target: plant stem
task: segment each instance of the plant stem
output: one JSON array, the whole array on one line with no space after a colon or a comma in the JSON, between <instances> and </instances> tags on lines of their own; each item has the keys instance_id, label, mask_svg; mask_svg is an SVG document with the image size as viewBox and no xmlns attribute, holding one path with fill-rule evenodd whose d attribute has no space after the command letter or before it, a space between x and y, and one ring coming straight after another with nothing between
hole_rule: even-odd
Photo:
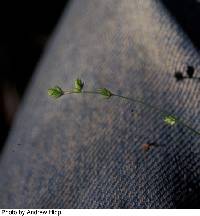
<instances>
[{"instance_id":1,"label":"plant stem","mask_svg":"<svg viewBox=\"0 0 200 216\"><path fill-rule=\"evenodd\" d=\"M134 102L139 103L146 107L151 109L154 110L159 113L163 116L170 115L166 112L165 112L159 108L151 105L147 103L142 100L137 98L138 99L134 98L131 98L124 96L116 94L114 94L112 95L126 100L128 100Z\"/></svg>"},{"instance_id":2,"label":"plant stem","mask_svg":"<svg viewBox=\"0 0 200 216\"><path fill-rule=\"evenodd\" d=\"M147 103L140 99L136 98L132 98L117 94L112 93L111 96L112 96L127 100L132 102L141 104L147 108L151 109L157 112L164 117L168 116L172 116L176 119L176 123L178 123L184 126L190 130L192 132L200 136L200 132L199 132L178 118L164 111L160 108ZM72 90L68 90L64 91L64 94L92 94L103 95L100 92L96 91L83 91L79 92Z\"/></svg>"},{"instance_id":3,"label":"plant stem","mask_svg":"<svg viewBox=\"0 0 200 216\"><path fill-rule=\"evenodd\" d=\"M194 133L200 136L200 132L194 129L189 125L183 122L182 120L178 119L178 123L181 124L187 128Z\"/></svg>"}]
</instances>

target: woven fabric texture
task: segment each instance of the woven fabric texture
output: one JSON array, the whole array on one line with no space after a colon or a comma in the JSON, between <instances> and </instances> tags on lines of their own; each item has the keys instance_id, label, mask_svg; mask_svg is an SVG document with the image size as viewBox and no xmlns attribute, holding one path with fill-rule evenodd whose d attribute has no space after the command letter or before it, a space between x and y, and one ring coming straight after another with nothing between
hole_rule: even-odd
<instances>
[{"instance_id":1,"label":"woven fabric texture","mask_svg":"<svg viewBox=\"0 0 200 216\"><path fill-rule=\"evenodd\" d=\"M185 71L188 65L192 65L195 69L195 75L199 76L200 66L200 56L189 40L166 10L160 1L152 0L74 0L65 12L50 41L33 77L18 113L8 140L0 161L0 208L181 208L200 207L200 137L192 133L186 128L180 125L172 127L163 123L162 117L157 113L140 105L127 102L117 98L106 100L99 96L91 95L71 95L62 97L58 100L52 100L47 95L47 89L57 84L63 88L70 88L77 77L82 78L87 89L105 87L117 93L132 97L138 97L151 104L159 107L179 117L200 131L200 102L199 98L200 86L199 81L186 79L182 82L175 82L174 71ZM146 152L141 148L143 144L152 142L157 144Z\"/></svg>"}]
</instances>

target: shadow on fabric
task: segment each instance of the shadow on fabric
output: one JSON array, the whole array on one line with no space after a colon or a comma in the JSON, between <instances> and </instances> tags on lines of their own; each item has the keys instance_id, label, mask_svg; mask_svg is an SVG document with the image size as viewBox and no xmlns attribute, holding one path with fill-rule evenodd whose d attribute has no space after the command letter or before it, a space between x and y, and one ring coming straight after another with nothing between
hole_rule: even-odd
<instances>
[{"instance_id":1,"label":"shadow on fabric","mask_svg":"<svg viewBox=\"0 0 200 216\"><path fill-rule=\"evenodd\" d=\"M185 32L189 37L195 46L199 49L200 49L200 28L197 26L199 26L200 14L200 1L198 0L175 0L177 1L171 0L161 0L165 6L176 19L179 24Z\"/></svg>"}]
</instances>

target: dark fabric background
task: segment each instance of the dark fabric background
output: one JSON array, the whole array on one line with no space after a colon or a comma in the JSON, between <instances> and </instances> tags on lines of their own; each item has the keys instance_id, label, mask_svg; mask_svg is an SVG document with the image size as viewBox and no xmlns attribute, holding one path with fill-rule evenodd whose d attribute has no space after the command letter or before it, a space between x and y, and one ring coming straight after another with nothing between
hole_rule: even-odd
<instances>
[{"instance_id":1,"label":"dark fabric background","mask_svg":"<svg viewBox=\"0 0 200 216\"><path fill-rule=\"evenodd\" d=\"M157 113L148 110L142 106L125 102L116 98L105 100L98 96L76 95L65 96L56 101L47 97L47 89L55 84L65 88L73 86L73 80L80 76L85 82L85 87L89 89L103 87L109 88L114 92L133 97L139 97L146 101L180 117L200 131L199 110L199 96L200 84L195 80L185 80L179 83L173 77L176 70L185 71L188 65L195 66L195 75L199 77L200 63L199 55L187 37L168 13L160 1L152 0L89 0L85 1L74 0L64 14L51 40L30 84L19 111L0 161L0 208L192 208L198 208L200 196L200 138L180 125L173 127L164 124L161 118ZM143 152L141 145L148 142L153 142L158 145L147 152Z\"/></svg>"}]
</instances>

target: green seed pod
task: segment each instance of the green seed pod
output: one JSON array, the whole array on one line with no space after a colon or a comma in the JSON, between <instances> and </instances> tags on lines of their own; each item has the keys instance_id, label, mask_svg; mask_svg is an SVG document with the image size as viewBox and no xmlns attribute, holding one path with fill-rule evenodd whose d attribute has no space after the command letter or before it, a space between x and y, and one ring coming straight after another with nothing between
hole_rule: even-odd
<instances>
[{"instance_id":1,"label":"green seed pod","mask_svg":"<svg viewBox=\"0 0 200 216\"><path fill-rule=\"evenodd\" d=\"M169 115L164 117L164 121L167 125L168 124L172 126L175 125L177 120L176 117Z\"/></svg>"},{"instance_id":2,"label":"green seed pod","mask_svg":"<svg viewBox=\"0 0 200 216\"><path fill-rule=\"evenodd\" d=\"M56 87L50 88L48 90L48 95L56 99L60 97L64 94L63 90L58 86L54 86Z\"/></svg>"},{"instance_id":3,"label":"green seed pod","mask_svg":"<svg viewBox=\"0 0 200 216\"><path fill-rule=\"evenodd\" d=\"M83 83L81 79L76 79L74 83L74 90L75 92L80 93L82 90L84 86L84 81Z\"/></svg>"},{"instance_id":4,"label":"green seed pod","mask_svg":"<svg viewBox=\"0 0 200 216\"><path fill-rule=\"evenodd\" d=\"M105 88L101 88L97 90L98 93L106 97L107 99L111 97L113 94L112 92Z\"/></svg>"}]
</instances>

